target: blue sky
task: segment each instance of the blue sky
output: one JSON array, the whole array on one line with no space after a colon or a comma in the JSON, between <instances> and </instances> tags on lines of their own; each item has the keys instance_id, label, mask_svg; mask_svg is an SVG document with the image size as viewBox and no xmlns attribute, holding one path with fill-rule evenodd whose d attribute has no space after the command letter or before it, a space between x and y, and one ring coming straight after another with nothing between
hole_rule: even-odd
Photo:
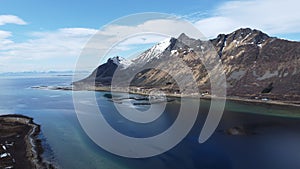
<instances>
[{"instance_id":1,"label":"blue sky","mask_svg":"<svg viewBox=\"0 0 300 169\"><path fill-rule=\"evenodd\" d=\"M70 1L64 0L41 1L35 0L28 0L24 1L16 0L1 0L1 14L12 14L20 17L29 23L28 29L56 29L64 27L83 27L98 28L120 17L131 14L145 12L157 12L172 13L181 15L185 15L200 11L208 11L222 1L209 1L211 0L197 1L193 0L184 2L184 6L181 1L168 0L149 2L149 0L129 0L131 1L117 0L106 1L100 0L74 0Z\"/></svg>"},{"instance_id":2,"label":"blue sky","mask_svg":"<svg viewBox=\"0 0 300 169\"><path fill-rule=\"evenodd\" d=\"M70 70L74 69L74 65L82 49L90 37L96 33L98 29L121 17L132 14L146 12L159 12L177 15L191 22L207 37L211 38L220 33L229 33L241 27L249 27L262 30L270 35L286 39L300 41L300 13L298 8L300 4L297 0L288 0L284 1L274 0L265 0L229 1L219 0L215 1L207 0L187 0L183 1L173 0L154 1L144 0L127 1L121 0L100 1L98 0L74 0L70 1L62 0L43 1L33 0L19 1L21 0L0 0L0 72L29 71ZM148 47L160 39L158 38L153 38L136 48L141 50ZM116 28L106 29L111 37ZM123 54L133 53L132 51L128 52L128 48L124 48Z\"/></svg>"}]
</instances>

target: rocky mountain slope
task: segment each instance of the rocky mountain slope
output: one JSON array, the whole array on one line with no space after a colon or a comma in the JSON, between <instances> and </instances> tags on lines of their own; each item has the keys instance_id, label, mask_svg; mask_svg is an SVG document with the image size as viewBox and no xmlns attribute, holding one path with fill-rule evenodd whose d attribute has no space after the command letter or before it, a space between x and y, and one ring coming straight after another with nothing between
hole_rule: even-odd
<instances>
[{"instance_id":1,"label":"rocky mountain slope","mask_svg":"<svg viewBox=\"0 0 300 169\"><path fill-rule=\"evenodd\" d=\"M110 86L114 77L113 85L120 87L129 84L133 88L151 89L156 88L171 93L180 93L191 94L189 89L179 89L180 83L191 86L195 84L187 75L191 73L199 91L199 93L210 93L210 79L207 70L207 65L211 65L212 60L222 63L227 83L227 95L258 99L265 98L284 101L292 101L296 102L300 101L300 42L294 42L271 37L260 31L247 28L237 30L229 34L220 34L217 38L205 41L194 39L182 34L177 38L170 38L152 47L144 52L131 62L127 62L119 56L108 60L105 64L101 65L88 77L80 81L74 83L74 87L79 87L96 84L96 86ZM115 62L121 60L127 63L125 67Z\"/></svg>"}]
</instances>

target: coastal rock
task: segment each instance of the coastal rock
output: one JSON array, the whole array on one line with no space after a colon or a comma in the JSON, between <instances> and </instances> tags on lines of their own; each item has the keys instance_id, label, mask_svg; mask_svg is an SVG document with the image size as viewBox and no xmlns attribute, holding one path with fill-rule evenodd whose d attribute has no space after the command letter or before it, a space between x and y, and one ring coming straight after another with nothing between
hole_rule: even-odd
<instances>
[{"instance_id":1,"label":"coastal rock","mask_svg":"<svg viewBox=\"0 0 300 169\"><path fill-rule=\"evenodd\" d=\"M54 169L55 167L43 161L41 154L43 150L41 143L37 137L40 131L40 126L34 123L33 124L33 119L22 115L2 115L0 118L0 168L14 168L31 169L35 168L37 169L41 168L50 169Z\"/></svg>"},{"instance_id":2,"label":"coastal rock","mask_svg":"<svg viewBox=\"0 0 300 169\"><path fill-rule=\"evenodd\" d=\"M235 127L233 127L226 130L225 131L226 134L236 136L250 135L252 133L248 131L243 127L239 126Z\"/></svg>"}]
</instances>

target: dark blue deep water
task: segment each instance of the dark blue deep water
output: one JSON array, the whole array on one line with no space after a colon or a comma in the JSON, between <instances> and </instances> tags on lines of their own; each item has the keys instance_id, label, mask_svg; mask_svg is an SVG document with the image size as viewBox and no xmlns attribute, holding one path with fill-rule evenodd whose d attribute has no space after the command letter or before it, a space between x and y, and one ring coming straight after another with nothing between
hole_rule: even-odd
<instances>
[{"instance_id":1,"label":"dark blue deep water","mask_svg":"<svg viewBox=\"0 0 300 169\"><path fill-rule=\"evenodd\" d=\"M279 169L300 169L300 110L296 108L276 106L244 104L228 101L225 112L217 130L207 142L199 144L197 140L207 113L210 102L202 100L197 121L192 130L182 142L169 151L161 155L155 157L143 159L133 159L123 158L109 153L105 151L92 142L82 129L79 123L74 109L71 91L46 90L30 88L33 86L62 86L69 85L72 80L72 76L58 76L58 74L34 74L36 75L0 76L0 114L23 114L34 118L34 121L42 126L42 132L41 137L46 150L44 154L45 158L64 169L158 169ZM180 107L178 100L169 103L164 113L157 122L153 126L137 127L130 123L120 123L122 117L118 116L112 102L103 96L108 92L96 92L97 101L106 106L102 113L106 114L107 120L118 130L123 133L138 137L145 137L157 134L161 132L171 125L176 118L177 109ZM247 131L247 135L235 136L229 135L223 131L236 126L243 127ZM139 108L144 109L141 104Z\"/></svg>"}]
</instances>

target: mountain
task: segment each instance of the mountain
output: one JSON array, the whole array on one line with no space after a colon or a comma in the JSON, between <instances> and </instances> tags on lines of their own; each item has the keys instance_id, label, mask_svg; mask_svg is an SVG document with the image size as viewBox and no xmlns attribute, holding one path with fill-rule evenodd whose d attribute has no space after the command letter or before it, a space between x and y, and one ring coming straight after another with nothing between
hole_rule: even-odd
<instances>
[{"instance_id":1,"label":"mountain","mask_svg":"<svg viewBox=\"0 0 300 169\"><path fill-rule=\"evenodd\" d=\"M117 57L110 58L108 61L112 60L114 64L115 64L122 69L125 69L129 67L133 62L129 60L127 60L124 58L119 56L115 56Z\"/></svg>"},{"instance_id":2,"label":"mountain","mask_svg":"<svg viewBox=\"0 0 300 169\"><path fill-rule=\"evenodd\" d=\"M132 63L132 62L125 59L119 56L115 56L117 57L109 58L107 61L107 62L97 67L92 73L92 74L88 76L88 77L81 81L76 82L77 86L79 86L85 84L92 84L97 86L102 85L106 86L111 84L111 81L114 74L118 67L120 69L125 69L129 67Z\"/></svg>"},{"instance_id":3,"label":"mountain","mask_svg":"<svg viewBox=\"0 0 300 169\"><path fill-rule=\"evenodd\" d=\"M165 51L167 47L169 47L171 43L171 39L167 39L157 44L151 48L147 50L141 54L135 59L134 58L132 62L136 64L142 64L147 63L153 59L158 59L161 54Z\"/></svg>"},{"instance_id":4,"label":"mountain","mask_svg":"<svg viewBox=\"0 0 300 169\"><path fill-rule=\"evenodd\" d=\"M113 85L121 87L129 84L133 88L142 88L146 91L155 88L171 93L179 93L192 94L189 89L179 89L180 84L184 84L188 86L196 85L187 76L191 71L198 87L200 93L210 93L210 81L209 74L206 70L208 65L213 67L212 61L217 61L222 63L227 83L227 95L248 98L267 98L275 100L288 101L292 101L296 102L300 100L300 73L299 69L300 63L300 42L295 42L271 37L264 33L258 30L247 28L241 28L229 34L220 34L216 38L206 41L191 38L183 33L177 38L169 38L155 45L141 54L130 62L123 59L122 60L115 58L110 59L104 64L95 69L93 73L88 77L78 82L74 82L74 87L95 82L96 86L110 86L113 75L115 80ZM126 64L121 64L114 60L119 60ZM201 61L200 57L204 58Z\"/></svg>"}]
</instances>

